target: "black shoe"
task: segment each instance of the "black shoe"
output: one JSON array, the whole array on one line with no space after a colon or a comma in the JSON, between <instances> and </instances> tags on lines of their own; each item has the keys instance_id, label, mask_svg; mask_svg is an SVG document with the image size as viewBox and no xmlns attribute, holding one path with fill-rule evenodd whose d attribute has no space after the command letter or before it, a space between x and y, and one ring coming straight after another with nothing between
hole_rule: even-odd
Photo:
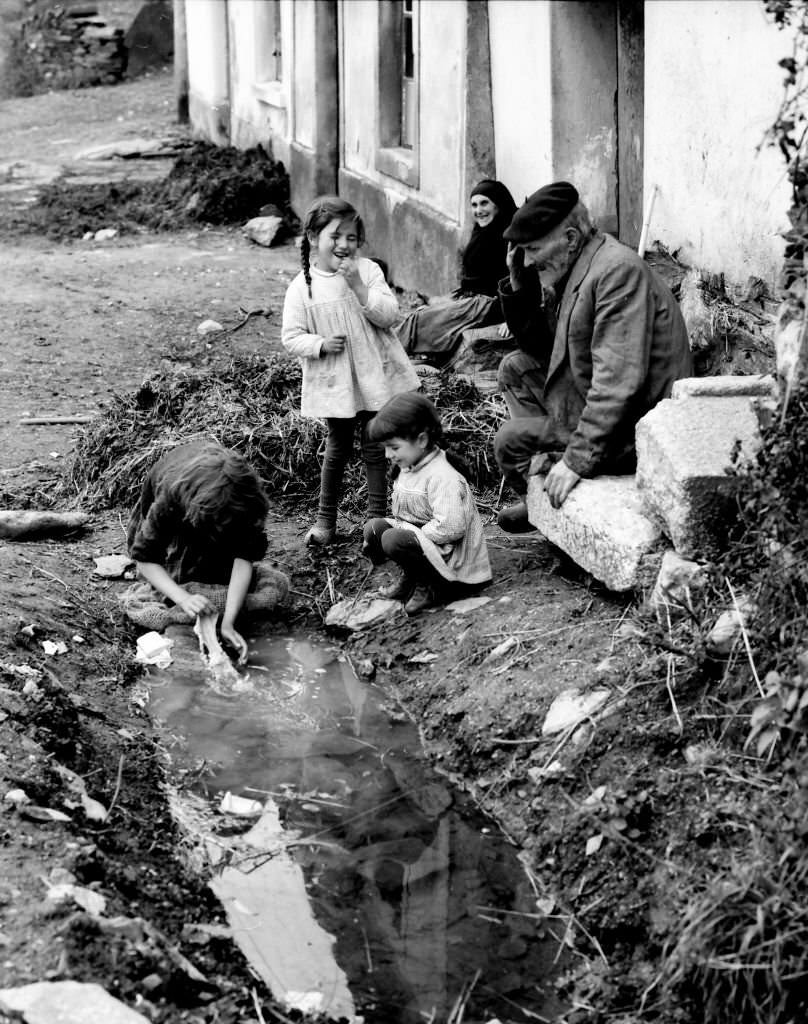
<instances>
[{"instance_id":1,"label":"black shoe","mask_svg":"<svg viewBox=\"0 0 808 1024\"><path fill-rule=\"evenodd\" d=\"M497 522L500 528L509 533L517 534L535 532L537 528L529 522L526 502L522 501L500 511L497 517Z\"/></svg>"},{"instance_id":2,"label":"black shoe","mask_svg":"<svg viewBox=\"0 0 808 1024\"><path fill-rule=\"evenodd\" d=\"M380 587L378 591L379 595L385 599L405 602L412 596L413 592L416 588L415 582L403 573L397 580L390 584Z\"/></svg>"},{"instance_id":3,"label":"black shoe","mask_svg":"<svg viewBox=\"0 0 808 1024\"><path fill-rule=\"evenodd\" d=\"M435 592L431 587L420 585L414 589L411 597L405 602L404 609L408 616L414 616L418 614L422 611L436 606L441 603Z\"/></svg>"}]
</instances>

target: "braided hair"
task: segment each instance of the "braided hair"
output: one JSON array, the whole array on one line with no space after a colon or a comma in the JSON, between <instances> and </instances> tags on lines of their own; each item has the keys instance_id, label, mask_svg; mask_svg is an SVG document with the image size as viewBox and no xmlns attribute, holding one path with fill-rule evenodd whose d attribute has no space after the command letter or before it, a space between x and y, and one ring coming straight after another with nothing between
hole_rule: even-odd
<instances>
[{"instance_id":1,"label":"braided hair","mask_svg":"<svg viewBox=\"0 0 808 1024\"><path fill-rule=\"evenodd\" d=\"M359 247L365 243L365 231L363 221L354 207L344 199L333 195L324 195L314 199L306 211L303 224L303 235L300 247L301 263L310 299L312 295L310 261L312 239L316 240L323 229L334 219L353 221L355 228Z\"/></svg>"}]
</instances>

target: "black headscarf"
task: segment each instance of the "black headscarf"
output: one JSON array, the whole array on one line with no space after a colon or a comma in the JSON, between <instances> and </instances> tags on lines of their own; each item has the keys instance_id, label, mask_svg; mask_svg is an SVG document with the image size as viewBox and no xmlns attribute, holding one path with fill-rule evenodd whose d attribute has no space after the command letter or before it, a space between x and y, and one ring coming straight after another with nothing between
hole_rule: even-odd
<instances>
[{"instance_id":1,"label":"black headscarf","mask_svg":"<svg viewBox=\"0 0 808 1024\"><path fill-rule=\"evenodd\" d=\"M462 255L462 274L459 293L496 296L499 281L508 274L506 262L507 243L503 238L503 233L508 226L516 210L516 205L507 187L500 181L485 178L471 189L470 196L483 195L490 199L497 207L497 214L489 225L482 227L475 223L471 237Z\"/></svg>"}]
</instances>

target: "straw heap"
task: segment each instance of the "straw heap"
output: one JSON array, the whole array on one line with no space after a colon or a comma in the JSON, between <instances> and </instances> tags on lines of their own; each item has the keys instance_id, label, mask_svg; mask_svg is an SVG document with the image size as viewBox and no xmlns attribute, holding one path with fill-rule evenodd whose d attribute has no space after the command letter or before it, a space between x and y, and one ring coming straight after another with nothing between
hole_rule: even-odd
<instances>
[{"instance_id":1,"label":"straw heap","mask_svg":"<svg viewBox=\"0 0 808 1024\"><path fill-rule=\"evenodd\" d=\"M63 487L90 508L134 504L146 471L167 451L181 443L208 436L244 455L260 474L271 496L316 496L326 433L324 423L300 416L301 369L298 362L282 355L268 357L235 357L222 367L160 373L144 382L135 393L114 396L105 412L80 434L73 457L66 468ZM498 486L500 476L492 455L493 435L507 413L499 396L482 397L473 385L450 374L426 381L425 389L441 412L448 446L459 451L468 466L470 482L480 490ZM349 469L345 490L348 496L362 487L361 467L354 462Z\"/></svg>"}]
</instances>

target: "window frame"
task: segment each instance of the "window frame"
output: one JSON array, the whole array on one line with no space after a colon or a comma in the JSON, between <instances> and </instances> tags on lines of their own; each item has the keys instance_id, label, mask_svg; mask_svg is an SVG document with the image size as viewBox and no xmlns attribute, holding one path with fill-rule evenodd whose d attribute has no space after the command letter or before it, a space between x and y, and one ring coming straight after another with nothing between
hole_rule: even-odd
<instances>
[{"instance_id":1,"label":"window frame","mask_svg":"<svg viewBox=\"0 0 808 1024\"><path fill-rule=\"evenodd\" d=\"M275 107L283 108L287 105L283 80L283 62L281 0L260 0L254 7L254 67L253 94L261 101ZM272 47L272 54L266 53L268 45Z\"/></svg>"},{"instance_id":2,"label":"window frame","mask_svg":"<svg viewBox=\"0 0 808 1024\"><path fill-rule=\"evenodd\" d=\"M419 185L420 75L420 0L379 0L378 9L378 138L376 154L376 169L416 189ZM405 17L410 21L413 77L405 76L404 29ZM408 123L412 133L410 146L401 142ZM410 97L410 104L405 100L408 92Z\"/></svg>"}]
</instances>

